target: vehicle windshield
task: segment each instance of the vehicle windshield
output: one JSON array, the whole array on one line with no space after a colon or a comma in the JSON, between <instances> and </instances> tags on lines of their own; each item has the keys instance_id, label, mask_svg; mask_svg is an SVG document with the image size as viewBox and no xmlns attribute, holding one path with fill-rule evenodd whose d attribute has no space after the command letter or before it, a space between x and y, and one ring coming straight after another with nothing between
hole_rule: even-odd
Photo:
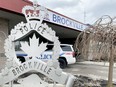
<instances>
[{"instance_id":1,"label":"vehicle windshield","mask_svg":"<svg viewBox=\"0 0 116 87\"><path fill-rule=\"evenodd\" d=\"M69 46L61 46L62 50L65 51L72 51L71 47Z\"/></svg>"},{"instance_id":2,"label":"vehicle windshield","mask_svg":"<svg viewBox=\"0 0 116 87\"><path fill-rule=\"evenodd\" d=\"M23 51L19 48L21 47L20 41L16 41L15 44L15 51ZM53 49L53 45L47 45L47 47L46 51L52 51Z\"/></svg>"}]
</instances>

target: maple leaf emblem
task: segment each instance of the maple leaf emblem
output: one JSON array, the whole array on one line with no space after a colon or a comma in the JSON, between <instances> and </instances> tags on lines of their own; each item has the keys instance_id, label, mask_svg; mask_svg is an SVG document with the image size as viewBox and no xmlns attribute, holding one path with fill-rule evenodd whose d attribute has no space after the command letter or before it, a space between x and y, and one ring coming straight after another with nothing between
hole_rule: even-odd
<instances>
[{"instance_id":1,"label":"maple leaf emblem","mask_svg":"<svg viewBox=\"0 0 116 87\"><path fill-rule=\"evenodd\" d=\"M27 54L29 54L27 55L33 58L34 57L39 57L41 53L42 54L47 48L46 45L47 47L47 43L43 43L43 41L39 46L39 38L36 38L35 33L32 38L29 38L29 43L25 41L26 42L20 42L21 44L21 49ZM30 45L29 46L29 44L30 44Z\"/></svg>"}]
</instances>

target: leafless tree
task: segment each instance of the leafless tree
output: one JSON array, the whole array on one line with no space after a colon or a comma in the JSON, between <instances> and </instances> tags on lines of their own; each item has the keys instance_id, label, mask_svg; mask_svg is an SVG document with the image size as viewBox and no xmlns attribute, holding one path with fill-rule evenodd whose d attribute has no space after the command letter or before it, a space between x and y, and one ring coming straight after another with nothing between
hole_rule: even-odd
<instances>
[{"instance_id":1,"label":"leafless tree","mask_svg":"<svg viewBox=\"0 0 116 87\"><path fill-rule=\"evenodd\" d=\"M108 60L109 62L109 68L108 83L108 87L112 87L112 82L113 70L113 66L115 54L116 46L115 47L116 43L116 17L112 18L110 16L106 15L103 16L94 23L93 25L86 29L78 35L78 36L75 43L75 50L79 49L79 50L85 59L92 60L100 60L98 61L104 60Z\"/></svg>"}]
</instances>

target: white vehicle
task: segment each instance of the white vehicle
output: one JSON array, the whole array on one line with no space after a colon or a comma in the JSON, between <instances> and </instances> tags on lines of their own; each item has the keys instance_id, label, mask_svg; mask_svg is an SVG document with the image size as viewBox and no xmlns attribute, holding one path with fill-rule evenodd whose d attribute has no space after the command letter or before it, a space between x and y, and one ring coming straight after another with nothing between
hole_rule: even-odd
<instances>
[{"instance_id":1,"label":"white vehicle","mask_svg":"<svg viewBox=\"0 0 116 87\"><path fill-rule=\"evenodd\" d=\"M62 68L64 68L69 64L74 64L76 62L76 58L73 56L75 55L72 45L66 44L62 44L60 45L61 49L58 60L60 64L61 69ZM47 50L40 55L41 56L37 58L40 59L41 59L41 60L46 62L51 59L52 59L52 54L53 52L52 47L53 49L53 44L48 44L47 46ZM26 60L26 56L29 56L22 51L16 51L17 58L18 58L22 61L20 62L24 62Z\"/></svg>"}]
</instances>

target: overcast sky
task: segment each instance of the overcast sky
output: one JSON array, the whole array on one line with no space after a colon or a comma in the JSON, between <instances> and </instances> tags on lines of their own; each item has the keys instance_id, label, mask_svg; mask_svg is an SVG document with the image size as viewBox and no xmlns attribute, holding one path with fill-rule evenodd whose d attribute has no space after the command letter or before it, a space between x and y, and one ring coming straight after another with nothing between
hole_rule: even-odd
<instances>
[{"instance_id":1,"label":"overcast sky","mask_svg":"<svg viewBox=\"0 0 116 87\"><path fill-rule=\"evenodd\" d=\"M39 4L40 5L41 5L50 9L64 15L74 19L81 22L85 22L87 25L88 23L92 24L99 18L103 15L109 15L113 17L116 16L116 0L37 0Z\"/></svg>"}]
</instances>

